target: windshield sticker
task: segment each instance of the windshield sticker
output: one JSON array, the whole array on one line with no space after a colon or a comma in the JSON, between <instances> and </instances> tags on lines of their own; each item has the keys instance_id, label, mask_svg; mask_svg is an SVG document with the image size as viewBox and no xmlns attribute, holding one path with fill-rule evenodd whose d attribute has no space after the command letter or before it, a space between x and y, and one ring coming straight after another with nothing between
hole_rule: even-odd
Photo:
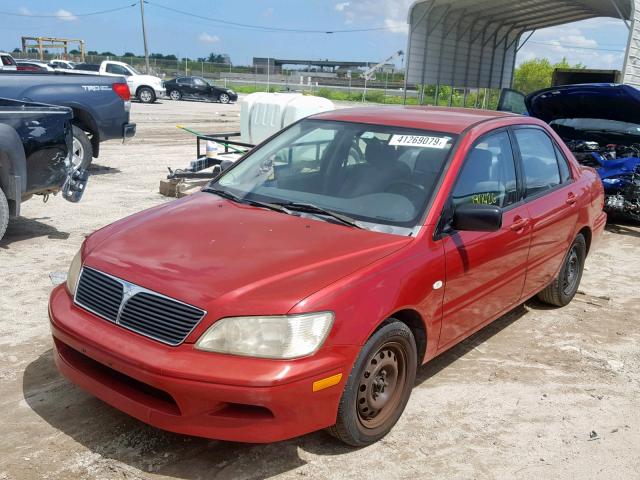
<instances>
[{"instance_id":1,"label":"windshield sticker","mask_svg":"<svg viewBox=\"0 0 640 480\"><path fill-rule=\"evenodd\" d=\"M389 146L409 146L427 148L444 149L452 138L448 137L421 136L411 135L393 135L389 142Z\"/></svg>"}]
</instances>

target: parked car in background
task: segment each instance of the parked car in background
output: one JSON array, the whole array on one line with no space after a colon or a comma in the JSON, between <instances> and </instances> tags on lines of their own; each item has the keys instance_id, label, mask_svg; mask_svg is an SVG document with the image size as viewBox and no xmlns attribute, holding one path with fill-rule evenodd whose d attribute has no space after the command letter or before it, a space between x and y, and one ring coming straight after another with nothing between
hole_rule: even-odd
<instances>
[{"instance_id":1,"label":"parked car in background","mask_svg":"<svg viewBox=\"0 0 640 480\"><path fill-rule=\"evenodd\" d=\"M74 168L71 162L72 134L72 111L68 108L0 98L0 239L4 236L10 217L19 216L21 203L36 195L47 195L56 193L62 190L64 198L73 202L79 201L85 189L88 176L85 170Z\"/></svg>"},{"instance_id":2,"label":"parked car in background","mask_svg":"<svg viewBox=\"0 0 640 480\"><path fill-rule=\"evenodd\" d=\"M17 71L28 72L52 72L56 70L46 63L33 60L16 60L17 67Z\"/></svg>"},{"instance_id":3,"label":"parked car in background","mask_svg":"<svg viewBox=\"0 0 640 480\"><path fill-rule=\"evenodd\" d=\"M72 161L76 167L84 169L90 165L93 159L99 156L100 142L112 139L126 139L135 135L136 126L130 122L130 95L128 87L121 77L106 77L64 74L65 73L37 73L7 72L0 75L0 92L6 97L19 100L39 102L70 107L73 113L72 125L73 135L73 152Z\"/></svg>"},{"instance_id":4,"label":"parked car in background","mask_svg":"<svg viewBox=\"0 0 640 480\"><path fill-rule=\"evenodd\" d=\"M556 133L540 119L484 111L430 108L337 109L302 119L253 150L198 193L121 220L89 236L73 260L66 284L53 289L49 309L57 366L65 376L109 404L145 422L167 430L204 437L247 442L274 442L324 428L349 445L364 446L384 437L401 416L415 382L417 368L536 294L549 305L567 306L578 290L586 257L601 236L606 222L602 185L593 169L579 165Z\"/></svg>"},{"instance_id":5,"label":"parked car in background","mask_svg":"<svg viewBox=\"0 0 640 480\"><path fill-rule=\"evenodd\" d=\"M238 97L237 93L230 89L216 86L209 81L201 77L195 76L187 76L176 78L165 82L165 86L167 94L172 100L191 99L215 101L225 104L237 101Z\"/></svg>"},{"instance_id":6,"label":"parked car in background","mask_svg":"<svg viewBox=\"0 0 640 480\"><path fill-rule=\"evenodd\" d=\"M125 77L130 90L131 96L136 98L143 103L152 103L164 96L166 91L162 79L151 75L142 74L133 67L123 62L109 61L105 60L100 65L95 65L84 63L76 65L74 69L74 73L85 73L109 76L120 76Z\"/></svg>"},{"instance_id":7,"label":"parked car in background","mask_svg":"<svg viewBox=\"0 0 640 480\"><path fill-rule=\"evenodd\" d=\"M8 53L0 52L0 71L16 71L17 67L16 63L12 56Z\"/></svg>"},{"instance_id":8,"label":"parked car in background","mask_svg":"<svg viewBox=\"0 0 640 480\"><path fill-rule=\"evenodd\" d=\"M53 67L54 68L65 70L72 70L76 67L77 63L76 62L59 59L54 59L49 62L49 65Z\"/></svg>"},{"instance_id":9,"label":"parked car in background","mask_svg":"<svg viewBox=\"0 0 640 480\"><path fill-rule=\"evenodd\" d=\"M559 86L537 91L525 97L522 93L509 90L503 92L499 108L536 117L548 123L565 142L580 163L597 169L604 185L606 195L605 210L612 215L628 218L640 222L640 113L640 89L630 85L603 83Z\"/></svg>"}]
</instances>

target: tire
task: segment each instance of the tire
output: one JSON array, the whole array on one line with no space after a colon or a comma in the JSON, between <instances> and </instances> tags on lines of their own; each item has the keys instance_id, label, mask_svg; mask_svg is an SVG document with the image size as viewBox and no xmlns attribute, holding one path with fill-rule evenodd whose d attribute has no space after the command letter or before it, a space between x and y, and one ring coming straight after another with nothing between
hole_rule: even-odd
<instances>
[{"instance_id":1,"label":"tire","mask_svg":"<svg viewBox=\"0 0 640 480\"><path fill-rule=\"evenodd\" d=\"M93 158L93 151L91 142L87 134L79 127L73 124L72 128L73 136L73 153L72 160L73 166L77 169L86 169L91 165Z\"/></svg>"},{"instance_id":2,"label":"tire","mask_svg":"<svg viewBox=\"0 0 640 480\"><path fill-rule=\"evenodd\" d=\"M178 101L182 99L182 95L180 91L176 90L171 90L169 93L169 98L170 96L171 100Z\"/></svg>"},{"instance_id":3,"label":"tire","mask_svg":"<svg viewBox=\"0 0 640 480\"><path fill-rule=\"evenodd\" d=\"M538 294L538 298L543 302L555 306L562 307L568 305L574 297L579 287L584 269L584 264L586 257L586 242L583 235L579 234L572 244L568 252L558 275L551 284Z\"/></svg>"},{"instance_id":4,"label":"tire","mask_svg":"<svg viewBox=\"0 0 640 480\"><path fill-rule=\"evenodd\" d=\"M224 93L221 93L218 98L218 101L223 104L227 104L230 102L230 98L228 94Z\"/></svg>"},{"instance_id":5,"label":"tire","mask_svg":"<svg viewBox=\"0 0 640 480\"><path fill-rule=\"evenodd\" d=\"M2 239L6 231L8 225L9 217L9 209L8 202L4 193L0 188L0 240Z\"/></svg>"},{"instance_id":6,"label":"tire","mask_svg":"<svg viewBox=\"0 0 640 480\"><path fill-rule=\"evenodd\" d=\"M138 89L137 94L138 99L143 103L154 103L156 100L156 96L154 90L148 87L142 87Z\"/></svg>"},{"instance_id":7,"label":"tire","mask_svg":"<svg viewBox=\"0 0 640 480\"><path fill-rule=\"evenodd\" d=\"M384 437L393 427L403 412L414 384L418 360L415 339L410 329L400 321L392 320L373 334L363 347L348 378L339 404L336 424L328 429L328 433L347 444L356 447L362 447L373 443Z\"/></svg>"}]
</instances>

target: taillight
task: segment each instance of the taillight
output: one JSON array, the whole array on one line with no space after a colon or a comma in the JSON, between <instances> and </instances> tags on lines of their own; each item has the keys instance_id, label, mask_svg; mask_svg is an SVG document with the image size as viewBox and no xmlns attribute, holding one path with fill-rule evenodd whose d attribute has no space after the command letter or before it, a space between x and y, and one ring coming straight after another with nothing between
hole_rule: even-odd
<instances>
[{"instance_id":1,"label":"taillight","mask_svg":"<svg viewBox=\"0 0 640 480\"><path fill-rule=\"evenodd\" d=\"M128 86L127 83L113 83L112 86L113 91L122 99L125 101L129 101L130 99L130 91Z\"/></svg>"}]
</instances>

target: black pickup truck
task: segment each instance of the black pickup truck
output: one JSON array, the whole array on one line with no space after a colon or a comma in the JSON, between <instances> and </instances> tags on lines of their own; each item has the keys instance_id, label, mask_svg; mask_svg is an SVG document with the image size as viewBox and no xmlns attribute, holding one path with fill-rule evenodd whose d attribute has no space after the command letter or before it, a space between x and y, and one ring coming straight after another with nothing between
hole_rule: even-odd
<instances>
[{"instance_id":1,"label":"black pickup truck","mask_svg":"<svg viewBox=\"0 0 640 480\"><path fill-rule=\"evenodd\" d=\"M73 143L72 128L73 113L70 108L34 103L24 102L0 98L0 240L7 229L9 217L19 215L21 203L36 195L56 194L61 191L64 198L74 203L80 200L85 189L88 177L86 170L74 166L72 162L72 147Z\"/></svg>"},{"instance_id":2,"label":"black pickup truck","mask_svg":"<svg viewBox=\"0 0 640 480\"><path fill-rule=\"evenodd\" d=\"M0 77L0 97L9 98L29 102L37 102L68 107L73 111L73 162L77 167L86 168L91 164L93 158L98 158L100 142L112 139L126 139L135 135L136 126L130 122L130 112L131 106L129 89L124 77L85 75L59 72L43 73L1 72Z\"/></svg>"}]
</instances>

